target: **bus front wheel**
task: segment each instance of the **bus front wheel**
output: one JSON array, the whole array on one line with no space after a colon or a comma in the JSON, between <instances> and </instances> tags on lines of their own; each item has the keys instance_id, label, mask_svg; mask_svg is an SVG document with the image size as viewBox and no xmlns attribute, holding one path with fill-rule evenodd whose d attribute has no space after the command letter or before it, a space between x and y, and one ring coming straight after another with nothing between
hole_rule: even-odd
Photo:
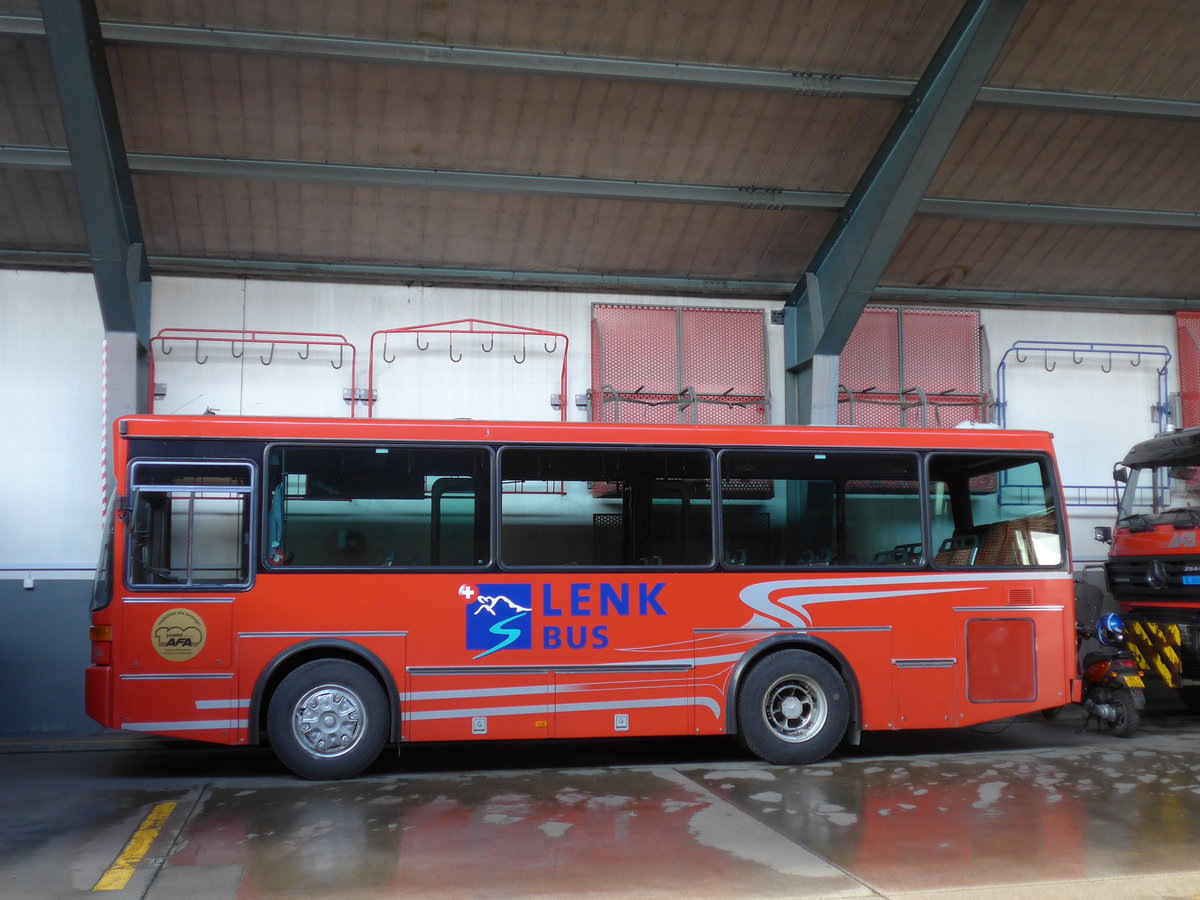
<instances>
[{"instance_id":1,"label":"bus front wheel","mask_svg":"<svg viewBox=\"0 0 1200 900\"><path fill-rule=\"evenodd\" d=\"M273 751L293 773L305 779L326 780L348 778L358 774L376 759L388 734L388 707L385 694L378 681L361 666L342 660L326 659L306 663L287 675L278 686L269 704L267 716L267 731Z\"/></svg>"},{"instance_id":2,"label":"bus front wheel","mask_svg":"<svg viewBox=\"0 0 1200 900\"><path fill-rule=\"evenodd\" d=\"M807 764L818 761L831 753L844 736L849 720L849 699L845 682L833 666L813 653L792 649L772 653L755 664L746 676L738 695L738 719L741 738L751 752L770 763L781 765Z\"/></svg>"}]
</instances>

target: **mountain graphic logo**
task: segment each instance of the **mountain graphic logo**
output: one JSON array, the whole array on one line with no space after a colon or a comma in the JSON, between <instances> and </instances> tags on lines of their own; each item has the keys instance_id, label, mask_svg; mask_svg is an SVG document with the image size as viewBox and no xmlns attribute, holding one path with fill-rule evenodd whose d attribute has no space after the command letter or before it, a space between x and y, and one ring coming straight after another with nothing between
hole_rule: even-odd
<instances>
[{"instance_id":1,"label":"mountain graphic logo","mask_svg":"<svg viewBox=\"0 0 1200 900\"><path fill-rule=\"evenodd\" d=\"M463 584L458 593L469 601L465 606L466 628L466 649L480 651L472 659L480 659L502 650L532 649L532 584L483 584L473 585Z\"/></svg>"}]
</instances>

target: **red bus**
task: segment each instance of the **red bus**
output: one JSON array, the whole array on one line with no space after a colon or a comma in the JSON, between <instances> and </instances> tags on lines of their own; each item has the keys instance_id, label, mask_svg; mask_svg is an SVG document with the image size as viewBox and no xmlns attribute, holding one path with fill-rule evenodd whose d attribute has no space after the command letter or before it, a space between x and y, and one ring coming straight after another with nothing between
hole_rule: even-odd
<instances>
[{"instance_id":1,"label":"red bus","mask_svg":"<svg viewBox=\"0 0 1200 900\"><path fill-rule=\"evenodd\" d=\"M86 710L101 726L237 745L268 743L286 766L303 778L349 778L371 763L386 742L736 734L760 758L782 765L817 761L867 730L960 727L1055 707L1077 698L1073 588L1063 507L1050 436L1041 432L792 427L674 426L137 416L118 420L114 434L116 490L91 610L92 665L86 670Z\"/></svg>"}]
</instances>

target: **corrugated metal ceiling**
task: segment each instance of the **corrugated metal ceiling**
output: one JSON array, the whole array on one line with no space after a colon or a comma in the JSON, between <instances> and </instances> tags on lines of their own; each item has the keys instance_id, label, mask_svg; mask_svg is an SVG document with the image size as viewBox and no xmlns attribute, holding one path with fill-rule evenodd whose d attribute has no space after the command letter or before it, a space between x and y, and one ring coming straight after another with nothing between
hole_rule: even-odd
<instances>
[{"instance_id":1,"label":"corrugated metal ceiling","mask_svg":"<svg viewBox=\"0 0 1200 900\"><path fill-rule=\"evenodd\" d=\"M748 2L644 0L357 0L339 3L110 0L98 4L117 104L152 271L304 272L326 276L588 285L599 281L702 292L783 292L797 282L960 7L960 0L752 0ZM922 291L932 300L953 288L1002 292L1148 298L1175 309L1200 297L1200 7L1193 1L1042 0L1028 4L883 278L885 288ZM38 2L0 0L0 263L86 263L86 242L64 153L66 144ZM508 52L491 63L464 54L478 48ZM1125 113L1096 112L1115 97ZM935 200L958 200L951 216Z\"/></svg>"}]
</instances>

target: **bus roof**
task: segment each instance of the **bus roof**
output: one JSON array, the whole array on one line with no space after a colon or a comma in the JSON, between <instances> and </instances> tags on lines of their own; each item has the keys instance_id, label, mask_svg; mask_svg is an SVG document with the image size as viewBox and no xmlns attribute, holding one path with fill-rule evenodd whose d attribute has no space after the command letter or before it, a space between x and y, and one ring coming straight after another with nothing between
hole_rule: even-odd
<instances>
[{"instance_id":1,"label":"bus roof","mask_svg":"<svg viewBox=\"0 0 1200 900\"><path fill-rule=\"evenodd\" d=\"M118 437L162 439L213 439L283 441L448 441L524 443L584 443L626 445L697 445L777 447L799 446L820 447L1050 451L1052 437L1048 432L983 428L926 429L916 428L873 428L858 426L704 425L673 425L455 420L399 420L352 418L321 419L276 417L135 415L119 418L115 426Z\"/></svg>"}]
</instances>

